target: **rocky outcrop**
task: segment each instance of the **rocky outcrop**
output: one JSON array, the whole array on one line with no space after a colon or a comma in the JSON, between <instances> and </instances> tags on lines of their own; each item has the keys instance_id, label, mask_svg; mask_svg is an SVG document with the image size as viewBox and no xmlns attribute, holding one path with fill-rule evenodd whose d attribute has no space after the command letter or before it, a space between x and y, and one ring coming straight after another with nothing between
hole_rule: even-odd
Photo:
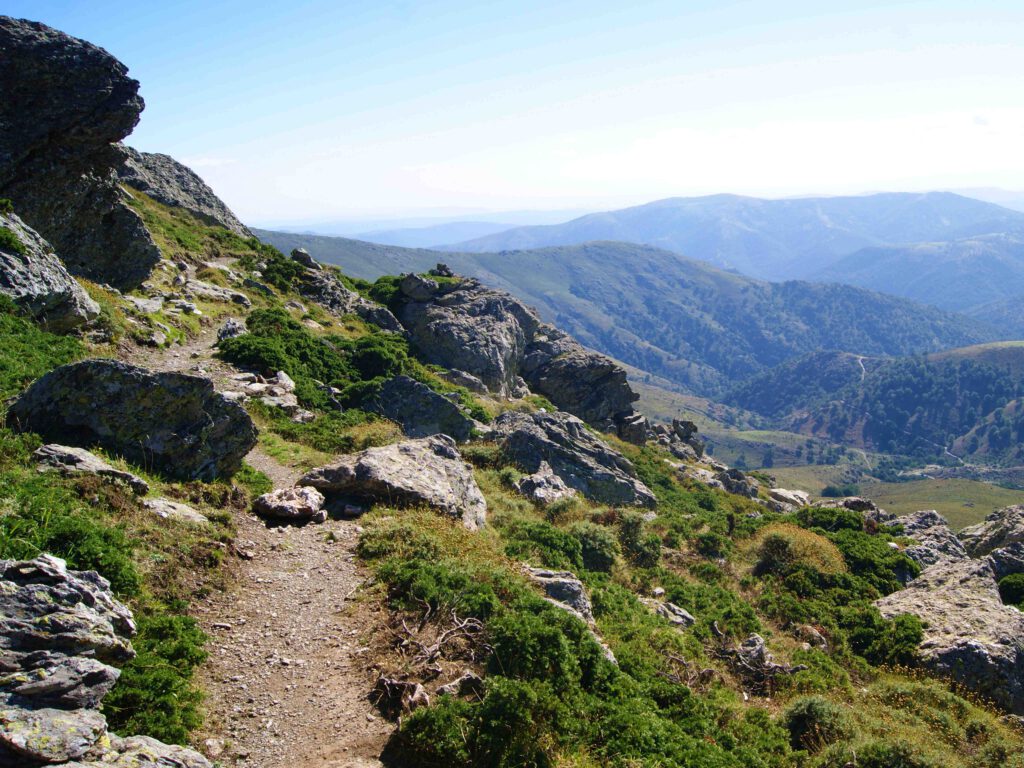
<instances>
[{"instance_id":1,"label":"rocky outcrop","mask_svg":"<svg viewBox=\"0 0 1024 768\"><path fill-rule=\"evenodd\" d=\"M924 510L896 518L895 522L903 527L904 534L915 540L916 544L905 549L904 553L924 568L942 562L948 562L966 559L968 554L964 547L950 528L948 522L936 510Z\"/></svg>"},{"instance_id":2,"label":"rocky outcrop","mask_svg":"<svg viewBox=\"0 0 1024 768\"><path fill-rule=\"evenodd\" d=\"M705 446L703 441L699 438L697 425L691 421L673 419L671 425L657 424L650 427L650 436L667 449L677 458L694 461L701 459L704 455Z\"/></svg>"},{"instance_id":3,"label":"rocky outcrop","mask_svg":"<svg viewBox=\"0 0 1024 768\"><path fill-rule=\"evenodd\" d=\"M325 522L327 515L323 507L326 498L317 489L310 487L295 487L293 488L279 489L260 496L253 502L253 509L259 516L272 520L291 522Z\"/></svg>"},{"instance_id":4,"label":"rocky outcrop","mask_svg":"<svg viewBox=\"0 0 1024 768\"><path fill-rule=\"evenodd\" d=\"M100 308L68 272L49 244L16 215L0 211L0 228L13 234L20 245L5 244L5 240L0 239L0 293L7 295L20 307L49 330L59 333L70 331L98 317Z\"/></svg>"},{"instance_id":5,"label":"rocky outcrop","mask_svg":"<svg viewBox=\"0 0 1024 768\"><path fill-rule=\"evenodd\" d=\"M576 616L588 624L592 624L594 620L591 602L585 587L576 575L567 571L554 571L547 569L525 566L525 571L531 581L540 586L548 601Z\"/></svg>"},{"instance_id":6,"label":"rocky outcrop","mask_svg":"<svg viewBox=\"0 0 1024 768\"><path fill-rule=\"evenodd\" d=\"M696 623L695 617L687 611L679 606L673 603L653 598L640 598L641 602L657 615L665 619L680 629L686 629Z\"/></svg>"},{"instance_id":7,"label":"rocky outcrop","mask_svg":"<svg viewBox=\"0 0 1024 768\"><path fill-rule=\"evenodd\" d=\"M126 145L123 149L126 156L124 163L117 169L118 181L146 194L153 199L165 205L184 209L210 224L221 226L242 237L252 237L251 233L198 175L186 166L165 154L140 152Z\"/></svg>"},{"instance_id":8,"label":"rocky outcrop","mask_svg":"<svg viewBox=\"0 0 1024 768\"><path fill-rule=\"evenodd\" d=\"M95 475L126 484L136 494L145 495L150 490L147 482L133 473L117 469L85 449L55 444L46 444L37 449L33 454L33 458L38 462L38 470L43 471L57 471L65 475L77 475L82 474Z\"/></svg>"},{"instance_id":9,"label":"rocky outcrop","mask_svg":"<svg viewBox=\"0 0 1024 768\"><path fill-rule=\"evenodd\" d=\"M452 439L444 434L367 450L343 457L335 463L312 471L301 478L297 485L316 488L326 496L329 505L357 501L404 506L425 505L461 520L468 529L475 529L485 524L486 502L475 480L472 467L462 460Z\"/></svg>"},{"instance_id":10,"label":"rocky outcrop","mask_svg":"<svg viewBox=\"0 0 1024 768\"><path fill-rule=\"evenodd\" d=\"M10 407L7 418L13 428L40 433L45 439L58 440L77 446L100 445L139 465L151 467L177 479L210 479L231 475L239 469L243 458L256 443L256 429L245 410L216 392L210 379L173 372L154 373L142 368L113 360L88 360L56 368L32 384Z\"/></svg>"},{"instance_id":11,"label":"rocky outcrop","mask_svg":"<svg viewBox=\"0 0 1024 768\"><path fill-rule=\"evenodd\" d=\"M385 331L402 332L402 326L391 312L386 308L364 298L346 286L334 271L308 268L298 289L301 294L337 315L355 315L367 322L375 325Z\"/></svg>"},{"instance_id":12,"label":"rocky outcrop","mask_svg":"<svg viewBox=\"0 0 1024 768\"><path fill-rule=\"evenodd\" d=\"M997 510L986 517L982 523L962 529L958 535L966 550L973 557L983 556L995 550L1024 540L1024 505L1015 505Z\"/></svg>"},{"instance_id":13,"label":"rocky outcrop","mask_svg":"<svg viewBox=\"0 0 1024 768\"><path fill-rule=\"evenodd\" d=\"M545 506L576 495L576 491L568 486L552 469L546 461L541 461L539 468L534 474L524 476L515 483L515 487L518 492L536 504Z\"/></svg>"},{"instance_id":14,"label":"rocky outcrop","mask_svg":"<svg viewBox=\"0 0 1024 768\"><path fill-rule=\"evenodd\" d=\"M772 488L767 492L771 500L782 507L781 511L792 511L809 505L810 501L810 496L807 492L796 490L791 490L780 488Z\"/></svg>"},{"instance_id":15,"label":"rocky outcrop","mask_svg":"<svg viewBox=\"0 0 1024 768\"><path fill-rule=\"evenodd\" d=\"M117 183L115 171L124 161L124 152L116 143L132 131L143 108L138 82L128 77L126 68L105 50L38 23L0 16L0 127L0 197L11 199L18 214L56 249L71 273L123 288L135 287L144 280L160 257L159 250Z\"/></svg>"},{"instance_id":16,"label":"rocky outcrop","mask_svg":"<svg viewBox=\"0 0 1024 768\"><path fill-rule=\"evenodd\" d=\"M638 479L631 462L588 431L586 425L576 417L564 412L527 414L509 411L499 416L494 422L492 437L500 441L505 456L528 473L537 473L545 461L562 481L588 498L601 503L653 507L657 503L653 493Z\"/></svg>"},{"instance_id":17,"label":"rocky outcrop","mask_svg":"<svg viewBox=\"0 0 1024 768\"><path fill-rule=\"evenodd\" d=\"M31 561L0 560L0 741L0 767L49 765L127 767L143 765L163 765L181 768L210 768L209 762L196 752L143 737L121 738L108 733L105 717L99 711L100 703L120 676L117 666L135 657L130 640L136 629L130 610L112 597L109 584L94 572L69 572L64 561L46 554Z\"/></svg>"},{"instance_id":18,"label":"rocky outcrop","mask_svg":"<svg viewBox=\"0 0 1024 768\"><path fill-rule=\"evenodd\" d=\"M909 614L919 617L925 625L925 636L920 648L923 663L935 673L952 678L991 701L1018 714L1024 713L1024 613L1002 603L998 591L996 577L990 560L965 559L941 562L928 568L904 589L875 601L883 616L892 617L901 614Z\"/></svg>"},{"instance_id":19,"label":"rocky outcrop","mask_svg":"<svg viewBox=\"0 0 1024 768\"><path fill-rule=\"evenodd\" d=\"M757 481L740 470L735 468L719 471L716 478L727 492L751 498L756 498L758 494L760 486Z\"/></svg>"},{"instance_id":20,"label":"rocky outcrop","mask_svg":"<svg viewBox=\"0 0 1024 768\"><path fill-rule=\"evenodd\" d=\"M367 404L367 408L399 424L406 435L415 438L426 437L437 434L445 434L460 442L465 442L470 438L475 422L468 416L451 400L435 392L424 384L403 375L387 380L377 395Z\"/></svg>"},{"instance_id":21,"label":"rocky outcrop","mask_svg":"<svg viewBox=\"0 0 1024 768\"><path fill-rule=\"evenodd\" d=\"M625 370L605 356L585 349L569 335L541 322L535 312L504 291L490 289L473 279L459 279L438 275L438 280L411 274L401 280L397 316L424 360L464 373L481 382L491 392L502 397L522 397L529 390L547 397L552 403L603 430L612 431L637 443L646 440L647 422L634 411L632 404L639 398L627 383Z\"/></svg>"}]
</instances>

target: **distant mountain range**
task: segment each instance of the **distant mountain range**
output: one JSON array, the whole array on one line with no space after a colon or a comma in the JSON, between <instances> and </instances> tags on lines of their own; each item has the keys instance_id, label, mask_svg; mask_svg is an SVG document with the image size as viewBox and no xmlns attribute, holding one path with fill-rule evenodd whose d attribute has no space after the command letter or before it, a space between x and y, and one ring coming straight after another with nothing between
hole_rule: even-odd
<instances>
[{"instance_id":1,"label":"distant mountain range","mask_svg":"<svg viewBox=\"0 0 1024 768\"><path fill-rule=\"evenodd\" d=\"M425 270L442 260L455 270L511 292L588 345L703 396L713 396L755 374L798 356L824 349L838 349L863 355L892 356L931 351L991 340L999 334L974 320L901 299L841 285L803 282L770 283L730 273L666 250L617 241L493 254L443 253L370 244L346 239L257 231L260 237L284 251L303 246L318 260L335 264L351 275L370 280L384 274Z\"/></svg>"},{"instance_id":2,"label":"distant mountain range","mask_svg":"<svg viewBox=\"0 0 1024 768\"><path fill-rule=\"evenodd\" d=\"M666 199L639 206L580 217L562 224L519 227L451 245L446 250L480 253L530 249L612 240L651 245L755 277L772 280L812 278L848 256L866 248L958 240L997 233L1024 237L1024 213L948 192L890 193L859 196L770 200L732 195Z\"/></svg>"},{"instance_id":3,"label":"distant mountain range","mask_svg":"<svg viewBox=\"0 0 1024 768\"><path fill-rule=\"evenodd\" d=\"M468 221L455 221L420 227L398 228L377 230L355 234L352 238L380 244L414 248L431 248L443 243L478 238L510 229L508 223Z\"/></svg>"}]
</instances>

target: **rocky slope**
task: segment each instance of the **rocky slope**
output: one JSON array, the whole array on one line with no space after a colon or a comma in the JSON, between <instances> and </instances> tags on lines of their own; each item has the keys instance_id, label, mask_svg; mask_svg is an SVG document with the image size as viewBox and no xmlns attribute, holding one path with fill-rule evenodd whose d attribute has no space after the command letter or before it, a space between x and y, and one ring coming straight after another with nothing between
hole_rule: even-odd
<instances>
[{"instance_id":1,"label":"rocky slope","mask_svg":"<svg viewBox=\"0 0 1024 768\"><path fill-rule=\"evenodd\" d=\"M226 206L200 177L183 164L164 154L140 152L130 147L123 147L126 157L124 164L117 169L117 177L120 182L145 193L151 198L165 205L184 208L208 223L218 225L239 236L250 237L251 233Z\"/></svg>"}]
</instances>

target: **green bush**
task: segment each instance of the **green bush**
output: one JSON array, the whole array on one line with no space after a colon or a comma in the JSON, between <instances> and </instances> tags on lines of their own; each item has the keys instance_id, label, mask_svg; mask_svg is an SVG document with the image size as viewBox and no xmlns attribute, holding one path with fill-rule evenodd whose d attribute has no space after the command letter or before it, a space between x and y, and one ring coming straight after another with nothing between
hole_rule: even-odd
<instances>
[{"instance_id":1,"label":"green bush","mask_svg":"<svg viewBox=\"0 0 1024 768\"><path fill-rule=\"evenodd\" d=\"M906 742L874 741L861 748L857 757L857 768L933 768L936 764L922 755L912 746Z\"/></svg>"},{"instance_id":2,"label":"green bush","mask_svg":"<svg viewBox=\"0 0 1024 768\"><path fill-rule=\"evenodd\" d=\"M729 538L714 531L700 533L696 538L695 543L695 548L701 555L711 558L721 558L726 557L732 547L732 543Z\"/></svg>"},{"instance_id":3,"label":"green bush","mask_svg":"<svg viewBox=\"0 0 1024 768\"><path fill-rule=\"evenodd\" d=\"M13 203L10 199L6 198L0 198L0 213L11 215L14 211Z\"/></svg>"},{"instance_id":4,"label":"green bush","mask_svg":"<svg viewBox=\"0 0 1024 768\"><path fill-rule=\"evenodd\" d=\"M0 249L12 253L23 255L26 253L26 248L14 231L3 226L0 226Z\"/></svg>"},{"instance_id":5,"label":"green bush","mask_svg":"<svg viewBox=\"0 0 1024 768\"><path fill-rule=\"evenodd\" d=\"M820 495L827 498L840 498L860 495L860 488L855 484L845 484L843 485L828 485L823 488Z\"/></svg>"},{"instance_id":6,"label":"green bush","mask_svg":"<svg viewBox=\"0 0 1024 768\"><path fill-rule=\"evenodd\" d=\"M17 306L6 296L0 295L0 402L18 393L34 380L57 366L71 362L84 356L86 350L83 344L73 337L61 336L44 331L29 320L20 316Z\"/></svg>"},{"instance_id":7,"label":"green bush","mask_svg":"<svg viewBox=\"0 0 1024 768\"><path fill-rule=\"evenodd\" d=\"M549 568L568 570L578 570L583 566L581 541L573 535L542 521L517 520L503 529L502 534L506 542L505 551L508 556L520 560L529 560Z\"/></svg>"},{"instance_id":8,"label":"green bush","mask_svg":"<svg viewBox=\"0 0 1024 768\"><path fill-rule=\"evenodd\" d=\"M611 570L621 553L620 543L614 532L608 528L591 522L583 521L572 526L570 532L580 543L583 567L590 571L607 572Z\"/></svg>"},{"instance_id":9,"label":"green bush","mask_svg":"<svg viewBox=\"0 0 1024 768\"><path fill-rule=\"evenodd\" d=\"M206 638L192 617L169 612L162 606L159 612L136 614L139 634L132 640L137 656L123 668L119 681L104 700L103 709L112 730L125 733L141 733L170 743L187 744L188 734L202 723L200 708L202 695L192 682L194 671L208 656L203 648Z\"/></svg>"},{"instance_id":10,"label":"green bush","mask_svg":"<svg viewBox=\"0 0 1024 768\"><path fill-rule=\"evenodd\" d=\"M655 534L645 534L645 524L642 513L630 511L622 515L619 522L619 539L624 555L636 566L642 568L652 568L658 565L661 554L661 539Z\"/></svg>"},{"instance_id":11,"label":"green bush","mask_svg":"<svg viewBox=\"0 0 1024 768\"><path fill-rule=\"evenodd\" d=\"M783 712L782 723L789 733L790 744L793 749L801 749L814 753L837 741L851 738L855 730L847 713L842 707L819 696L808 696L797 699Z\"/></svg>"},{"instance_id":12,"label":"green bush","mask_svg":"<svg viewBox=\"0 0 1024 768\"><path fill-rule=\"evenodd\" d=\"M1000 597L1005 604L1019 606L1024 605L1024 573L1014 573L1006 576L1000 580L998 586Z\"/></svg>"},{"instance_id":13,"label":"green bush","mask_svg":"<svg viewBox=\"0 0 1024 768\"><path fill-rule=\"evenodd\" d=\"M864 518L860 512L843 508L825 508L805 507L794 513L793 517L800 526L809 529L817 528L827 532L833 532L839 530L863 531L864 527Z\"/></svg>"}]
</instances>

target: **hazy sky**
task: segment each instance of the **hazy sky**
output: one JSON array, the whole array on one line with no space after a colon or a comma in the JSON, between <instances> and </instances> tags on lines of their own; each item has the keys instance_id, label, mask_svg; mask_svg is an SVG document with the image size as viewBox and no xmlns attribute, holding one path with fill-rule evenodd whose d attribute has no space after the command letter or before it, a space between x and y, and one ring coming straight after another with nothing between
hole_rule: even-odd
<instances>
[{"instance_id":1,"label":"hazy sky","mask_svg":"<svg viewBox=\"0 0 1024 768\"><path fill-rule=\"evenodd\" d=\"M277 223L431 210L611 207L669 196L726 192L772 195L990 186L1024 188L1024 0L963 0L959 2L731 1L450 2L198 0L4 0L0 12L42 21L107 48L140 80L147 107L130 143L142 150L166 152L194 167L247 223Z\"/></svg>"}]
</instances>

